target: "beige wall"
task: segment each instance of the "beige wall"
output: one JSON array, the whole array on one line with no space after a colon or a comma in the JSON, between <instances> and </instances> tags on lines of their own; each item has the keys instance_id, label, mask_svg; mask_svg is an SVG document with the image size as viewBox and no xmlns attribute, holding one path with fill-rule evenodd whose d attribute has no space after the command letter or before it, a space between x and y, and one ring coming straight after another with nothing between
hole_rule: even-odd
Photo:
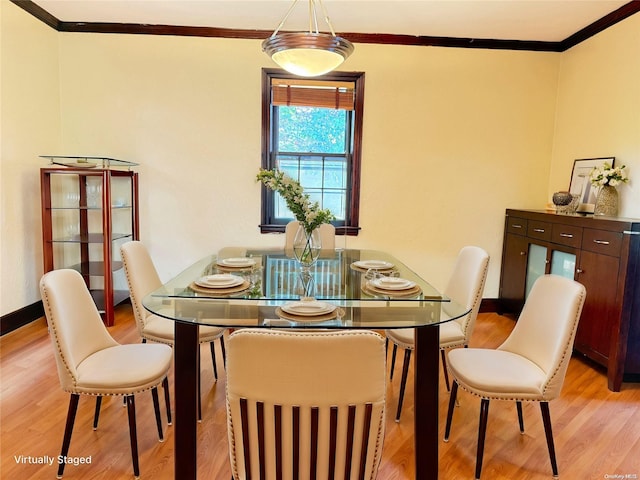
<instances>
[{"instance_id":1,"label":"beige wall","mask_svg":"<svg viewBox=\"0 0 640 480\"><path fill-rule=\"evenodd\" d=\"M640 217L640 15L637 14L564 53L561 60L556 127L548 193L568 188L573 162L576 158L616 157L616 165L626 165L632 182L618 188L620 195L620 216Z\"/></svg>"},{"instance_id":2,"label":"beige wall","mask_svg":"<svg viewBox=\"0 0 640 480\"><path fill-rule=\"evenodd\" d=\"M37 156L59 149L60 143L59 123L58 34L51 29L8 1L0 0L0 79L1 130L0 149L0 215L1 219L0 242L0 314L4 315L33 303L39 299L38 282L42 272L42 243L40 205L39 168L45 162Z\"/></svg>"},{"instance_id":3,"label":"beige wall","mask_svg":"<svg viewBox=\"0 0 640 480\"><path fill-rule=\"evenodd\" d=\"M494 260L487 294L496 297L504 206L514 204L532 207L545 204L559 59L556 54L360 45L344 69L366 71L362 173L361 236L347 239L347 246L389 249L442 288L459 249L466 244L478 244L490 251ZM62 34L60 54L62 130L65 151L113 155L141 162L142 240L149 244L162 276L167 278L192 261L227 244L282 243L282 237L259 235L259 187L254 180L260 161L260 69L271 65L256 41L116 35Z\"/></svg>"},{"instance_id":4,"label":"beige wall","mask_svg":"<svg viewBox=\"0 0 640 480\"><path fill-rule=\"evenodd\" d=\"M340 246L389 249L442 289L460 247L472 243L486 248L493 258L484 297L497 297L505 207L542 208L554 190L557 177L571 174L557 169L558 157L580 158L568 144L566 154L559 154L558 140L553 148L558 87L571 88L559 75L563 55L550 53L368 45L357 45L355 54L344 65L343 70L366 71L360 236L337 239ZM32 164L23 164L15 175L37 178L38 155L46 152L112 156L141 163L141 238L148 244L163 279L167 279L196 259L228 244L281 244L282 236L258 234L260 187L253 181L260 162L260 68L273 66L260 50L259 41L149 36L51 33L59 42L59 52L41 44L42 65L58 62L61 142L57 144L57 125L37 125L41 135L56 138L22 153ZM40 263L29 269L16 265L3 273L2 314L39 299L37 290L4 280L9 275L34 284L41 273ZM36 208L20 218L32 225L28 240L17 237L2 250L3 258L16 250L41 260L39 213ZM22 298L18 306L4 301L5 281L9 292ZM47 29L34 19L13 19L30 25L26 31ZM11 94L26 95L22 84L13 84ZM18 125L23 133L33 126ZM9 207L3 193L3 211ZM40 78L41 84L49 86L48 79ZM3 146L3 188L5 155Z\"/></svg>"}]
</instances>

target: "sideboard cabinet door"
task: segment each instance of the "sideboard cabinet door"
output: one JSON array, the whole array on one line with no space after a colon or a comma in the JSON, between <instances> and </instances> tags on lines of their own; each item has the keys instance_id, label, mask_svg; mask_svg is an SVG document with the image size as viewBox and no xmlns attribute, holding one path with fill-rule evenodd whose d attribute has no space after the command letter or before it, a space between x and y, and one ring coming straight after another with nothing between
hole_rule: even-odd
<instances>
[{"instance_id":1,"label":"sideboard cabinet door","mask_svg":"<svg viewBox=\"0 0 640 480\"><path fill-rule=\"evenodd\" d=\"M577 280L586 287L587 295L575 339L575 348L599 363L606 366L608 362L613 325L612 319L619 315L619 309L616 304L616 296L619 273L619 258L598 254L588 251L583 251L580 260L580 269Z\"/></svg>"},{"instance_id":2,"label":"sideboard cabinet door","mask_svg":"<svg viewBox=\"0 0 640 480\"><path fill-rule=\"evenodd\" d=\"M520 311L524 303L524 297L527 267L528 243L526 237L507 233L505 237L503 256L503 267L501 275L500 290L500 295L502 310L508 312Z\"/></svg>"}]
</instances>

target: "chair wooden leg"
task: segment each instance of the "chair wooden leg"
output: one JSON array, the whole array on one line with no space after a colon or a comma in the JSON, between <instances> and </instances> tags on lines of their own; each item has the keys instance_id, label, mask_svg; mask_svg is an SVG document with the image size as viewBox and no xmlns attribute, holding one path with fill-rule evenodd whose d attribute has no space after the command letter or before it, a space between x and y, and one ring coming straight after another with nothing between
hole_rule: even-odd
<instances>
[{"instance_id":1,"label":"chair wooden leg","mask_svg":"<svg viewBox=\"0 0 640 480\"><path fill-rule=\"evenodd\" d=\"M480 415L478 435L477 455L476 464L475 479L480 480L483 458L484 446L486 434L487 421L488 417L489 405L489 400L484 398L481 401Z\"/></svg>"},{"instance_id":2,"label":"chair wooden leg","mask_svg":"<svg viewBox=\"0 0 640 480\"><path fill-rule=\"evenodd\" d=\"M443 370L447 391L450 391L450 385L447 367L446 357L446 353L444 349L440 349Z\"/></svg>"},{"instance_id":3,"label":"chair wooden leg","mask_svg":"<svg viewBox=\"0 0 640 480\"><path fill-rule=\"evenodd\" d=\"M394 343L392 351L391 363L390 368L390 380L394 379L393 378L396 356L397 349L397 345Z\"/></svg>"},{"instance_id":4,"label":"chair wooden leg","mask_svg":"<svg viewBox=\"0 0 640 480\"><path fill-rule=\"evenodd\" d=\"M172 421L171 406L169 386L168 379L166 376L163 381L163 386L165 401L168 425L172 425Z\"/></svg>"},{"instance_id":5,"label":"chair wooden leg","mask_svg":"<svg viewBox=\"0 0 640 480\"><path fill-rule=\"evenodd\" d=\"M151 392L152 394L155 415L159 438L159 442L163 442L164 440L161 417L159 403L159 398L158 394L157 387L153 387Z\"/></svg>"},{"instance_id":6,"label":"chair wooden leg","mask_svg":"<svg viewBox=\"0 0 640 480\"><path fill-rule=\"evenodd\" d=\"M523 418L522 403L521 401L516 401L516 405L518 417L520 431L521 435L525 433L524 424Z\"/></svg>"},{"instance_id":7,"label":"chair wooden leg","mask_svg":"<svg viewBox=\"0 0 640 480\"><path fill-rule=\"evenodd\" d=\"M134 395L126 395L128 415L130 435L131 450L134 474L137 479L140 476L139 467L136 424L135 405Z\"/></svg>"},{"instance_id":8,"label":"chair wooden leg","mask_svg":"<svg viewBox=\"0 0 640 480\"><path fill-rule=\"evenodd\" d=\"M223 365L226 369L226 352L225 348L224 335L220 337L220 343L223 361Z\"/></svg>"},{"instance_id":9,"label":"chair wooden leg","mask_svg":"<svg viewBox=\"0 0 640 480\"><path fill-rule=\"evenodd\" d=\"M95 410L94 414L93 429L94 431L97 430L99 420L100 408L101 408L102 396L97 396L96 399Z\"/></svg>"},{"instance_id":10,"label":"chair wooden leg","mask_svg":"<svg viewBox=\"0 0 640 480\"><path fill-rule=\"evenodd\" d=\"M396 422L400 421L402 407L406 385L410 361L412 350L406 349L405 352L403 366L399 396L397 411L396 416Z\"/></svg>"},{"instance_id":11,"label":"chair wooden leg","mask_svg":"<svg viewBox=\"0 0 640 480\"><path fill-rule=\"evenodd\" d=\"M540 402L541 411L543 420L549 453L553 474L553 478L558 478L558 470L554 445L550 414L548 402Z\"/></svg>"},{"instance_id":12,"label":"chair wooden leg","mask_svg":"<svg viewBox=\"0 0 640 480\"><path fill-rule=\"evenodd\" d=\"M71 394L65 429L60 457L65 458L68 454L74 424L79 400L79 394ZM57 475L58 480L62 478L66 463L64 461L59 463Z\"/></svg>"},{"instance_id":13,"label":"chair wooden leg","mask_svg":"<svg viewBox=\"0 0 640 480\"><path fill-rule=\"evenodd\" d=\"M458 384L454 379L451 389L449 402L446 423L444 439L445 442L448 442L450 434L452 419L456 402L457 393L458 389Z\"/></svg>"},{"instance_id":14,"label":"chair wooden leg","mask_svg":"<svg viewBox=\"0 0 640 480\"><path fill-rule=\"evenodd\" d=\"M214 378L216 380L218 379L217 364L215 354L215 348L214 341L210 342L210 347L212 362L213 366Z\"/></svg>"},{"instance_id":15,"label":"chair wooden leg","mask_svg":"<svg viewBox=\"0 0 640 480\"><path fill-rule=\"evenodd\" d=\"M198 367L197 372L197 404L198 422L202 422L202 407L201 402L202 404L201 395L201 374L200 349L198 346L197 353L197 363Z\"/></svg>"}]
</instances>

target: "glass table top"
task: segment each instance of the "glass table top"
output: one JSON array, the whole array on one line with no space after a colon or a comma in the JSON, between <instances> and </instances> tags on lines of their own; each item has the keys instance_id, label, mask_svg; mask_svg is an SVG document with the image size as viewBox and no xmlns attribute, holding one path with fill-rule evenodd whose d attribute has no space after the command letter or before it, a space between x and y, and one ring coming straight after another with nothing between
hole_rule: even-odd
<instances>
[{"instance_id":1,"label":"glass table top","mask_svg":"<svg viewBox=\"0 0 640 480\"><path fill-rule=\"evenodd\" d=\"M302 272L292 253L281 249L257 249L233 247L223 249L196 262L160 288L144 298L143 305L150 312L173 320L219 326L261 326L331 328L392 328L413 327L439 323L464 316L469 312L467 308L442 295L432 286L399 260L384 252L369 250L337 250L323 251L314 266L307 272Z\"/></svg>"}]
</instances>

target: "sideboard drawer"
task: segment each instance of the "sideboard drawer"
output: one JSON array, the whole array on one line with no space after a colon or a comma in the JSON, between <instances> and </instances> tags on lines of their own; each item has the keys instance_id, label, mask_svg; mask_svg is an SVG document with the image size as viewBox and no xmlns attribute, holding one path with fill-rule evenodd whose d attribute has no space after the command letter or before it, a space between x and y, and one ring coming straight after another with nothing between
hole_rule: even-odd
<instances>
[{"instance_id":1,"label":"sideboard drawer","mask_svg":"<svg viewBox=\"0 0 640 480\"><path fill-rule=\"evenodd\" d=\"M580 248L582 240L583 229L580 227L558 224L554 224L552 228L552 242L577 248Z\"/></svg>"},{"instance_id":2,"label":"sideboard drawer","mask_svg":"<svg viewBox=\"0 0 640 480\"><path fill-rule=\"evenodd\" d=\"M527 235L532 238L536 239L545 240L551 240L552 227L551 223L532 220L529 220L527 230Z\"/></svg>"},{"instance_id":3,"label":"sideboard drawer","mask_svg":"<svg viewBox=\"0 0 640 480\"><path fill-rule=\"evenodd\" d=\"M583 233L582 242L582 249L602 254L619 257L623 238L623 232L618 232L601 230L585 228Z\"/></svg>"},{"instance_id":4,"label":"sideboard drawer","mask_svg":"<svg viewBox=\"0 0 640 480\"><path fill-rule=\"evenodd\" d=\"M516 217L507 217L507 232L520 235L527 235L527 219L524 219Z\"/></svg>"}]
</instances>

